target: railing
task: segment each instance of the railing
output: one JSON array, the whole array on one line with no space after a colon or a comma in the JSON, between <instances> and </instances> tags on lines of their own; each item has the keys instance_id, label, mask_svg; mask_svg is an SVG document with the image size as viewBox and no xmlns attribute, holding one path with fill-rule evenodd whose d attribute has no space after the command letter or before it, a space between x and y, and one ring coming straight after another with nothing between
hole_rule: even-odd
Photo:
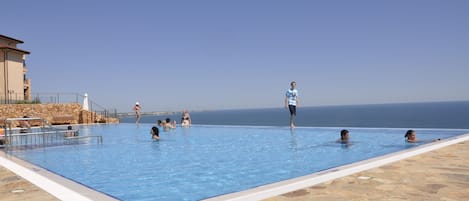
<instances>
[{"instance_id":1,"label":"railing","mask_svg":"<svg viewBox=\"0 0 469 201\"><path fill-rule=\"evenodd\" d=\"M83 102L84 96L80 94L76 93L31 93L32 100L24 100L23 94L17 93L12 93L6 99L4 95L0 94L0 104L29 104L50 103L54 104L65 103L77 103L82 104ZM88 100L89 106L89 110L106 118L118 118L117 111L115 108L106 108L102 106L91 100Z\"/></svg>"},{"instance_id":2,"label":"railing","mask_svg":"<svg viewBox=\"0 0 469 201\"><path fill-rule=\"evenodd\" d=\"M50 126L46 120L41 118L8 118L3 120L5 121L4 129L4 134L0 135L0 139L3 143L0 143L0 148L6 148L6 150L13 148L30 148L52 146L71 144L79 144L81 139L91 139L96 138L98 144L102 144L102 136L95 135L91 136L78 136L78 130L74 129L68 129ZM32 121L34 120L38 120L42 121L42 125L39 127L27 128L29 127L22 128L18 128L14 127L14 122L19 121Z\"/></svg>"},{"instance_id":3,"label":"railing","mask_svg":"<svg viewBox=\"0 0 469 201\"><path fill-rule=\"evenodd\" d=\"M97 143L102 144L103 140L102 141L102 136L96 135L92 135L94 136L77 136L69 137L65 137L66 143L67 141L66 145L67 144L70 142L75 142L76 144L77 140L84 139L95 138L97 139Z\"/></svg>"}]
</instances>

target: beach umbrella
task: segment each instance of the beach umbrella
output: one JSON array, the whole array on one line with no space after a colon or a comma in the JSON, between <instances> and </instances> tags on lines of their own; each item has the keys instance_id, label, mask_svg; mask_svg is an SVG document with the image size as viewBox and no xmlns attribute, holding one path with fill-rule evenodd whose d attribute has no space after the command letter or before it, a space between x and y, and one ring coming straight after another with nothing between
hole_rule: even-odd
<instances>
[{"instance_id":1,"label":"beach umbrella","mask_svg":"<svg viewBox=\"0 0 469 201\"><path fill-rule=\"evenodd\" d=\"M88 111L89 110L88 103L88 95L86 92L84 95L83 103L82 107L84 107L81 109Z\"/></svg>"}]
</instances>

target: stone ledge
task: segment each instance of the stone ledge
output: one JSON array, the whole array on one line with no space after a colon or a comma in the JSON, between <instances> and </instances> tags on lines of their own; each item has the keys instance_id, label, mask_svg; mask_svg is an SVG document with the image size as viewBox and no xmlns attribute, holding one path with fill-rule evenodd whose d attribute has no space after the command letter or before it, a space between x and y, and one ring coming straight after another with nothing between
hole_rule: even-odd
<instances>
[{"instance_id":1,"label":"stone ledge","mask_svg":"<svg viewBox=\"0 0 469 201\"><path fill-rule=\"evenodd\" d=\"M78 124L101 123L119 123L119 118L107 118L94 112L82 110L81 104L75 103L69 103L67 104L4 104L0 105L0 119L7 118L16 118L25 116L32 117L40 117L55 125L60 124ZM40 122L34 122L31 126L39 125L42 123ZM0 122L2 126L5 122Z\"/></svg>"}]
</instances>

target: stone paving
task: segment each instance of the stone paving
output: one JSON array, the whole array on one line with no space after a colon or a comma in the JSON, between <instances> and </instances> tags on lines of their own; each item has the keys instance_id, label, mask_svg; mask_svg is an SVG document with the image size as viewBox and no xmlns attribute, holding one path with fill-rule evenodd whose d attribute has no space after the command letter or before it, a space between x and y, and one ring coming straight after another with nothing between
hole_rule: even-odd
<instances>
[{"instance_id":1,"label":"stone paving","mask_svg":"<svg viewBox=\"0 0 469 201\"><path fill-rule=\"evenodd\" d=\"M469 200L469 141L463 142L386 165L313 186L264 200L265 201L309 201L313 200L328 201L399 201L403 200L416 201L465 201Z\"/></svg>"},{"instance_id":2,"label":"stone paving","mask_svg":"<svg viewBox=\"0 0 469 201\"><path fill-rule=\"evenodd\" d=\"M4 167L0 166L0 201L32 201L36 200L45 201L57 201L58 199L36 186L24 179L16 175L12 172Z\"/></svg>"},{"instance_id":3,"label":"stone paving","mask_svg":"<svg viewBox=\"0 0 469 201\"><path fill-rule=\"evenodd\" d=\"M308 201L312 200L329 201L397 201L405 200L418 201L465 201L469 200L469 141L465 141L457 144L409 158L401 161L341 178L328 182L267 199L264 201ZM58 199L8 170L0 166L0 200L11 201L34 200L47 201L58 200Z\"/></svg>"}]
</instances>

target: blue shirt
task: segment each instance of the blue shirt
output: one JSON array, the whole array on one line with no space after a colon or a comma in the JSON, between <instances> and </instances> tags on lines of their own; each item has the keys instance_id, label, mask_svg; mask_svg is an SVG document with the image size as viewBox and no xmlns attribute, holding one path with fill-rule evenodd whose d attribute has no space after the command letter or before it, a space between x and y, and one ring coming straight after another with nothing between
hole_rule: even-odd
<instances>
[{"instance_id":1,"label":"blue shirt","mask_svg":"<svg viewBox=\"0 0 469 201\"><path fill-rule=\"evenodd\" d=\"M296 106L297 103L298 91L297 89L291 89L291 88L287 90L286 95L288 99L288 105L292 105Z\"/></svg>"}]
</instances>

